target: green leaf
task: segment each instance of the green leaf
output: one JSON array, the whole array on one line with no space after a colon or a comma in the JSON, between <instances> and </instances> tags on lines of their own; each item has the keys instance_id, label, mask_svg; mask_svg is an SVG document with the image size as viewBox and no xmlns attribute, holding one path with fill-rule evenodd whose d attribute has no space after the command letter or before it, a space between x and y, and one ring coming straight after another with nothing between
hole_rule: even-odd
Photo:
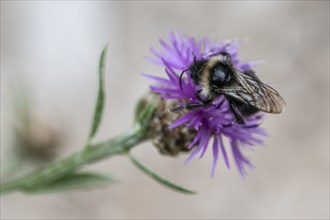
<instances>
[{"instance_id":1,"label":"green leaf","mask_svg":"<svg viewBox=\"0 0 330 220\"><path fill-rule=\"evenodd\" d=\"M138 124L142 129L142 133L144 133L144 135L147 135L147 130L149 129L150 121L154 114L157 103L157 99L155 94L149 93L139 100L135 109L135 111L134 124Z\"/></svg>"},{"instance_id":2,"label":"green leaf","mask_svg":"<svg viewBox=\"0 0 330 220\"><path fill-rule=\"evenodd\" d=\"M80 172L82 173L76 173L70 174L52 182L48 183L44 185L36 185L32 187L27 187L23 188L23 191L27 193L41 193L58 192L76 189L85 189L113 183L118 182L115 178L96 173L84 172Z\"/></svg>"},{"instance_id":3,"label":"green leaf","mask_svg":"<svg viewBox=\"0 0 330 220\"><path fill-rule=\"evenodd\" d=\"M149 176L159 183L171 189L182 193L189 194L195 194L196 192L179 185L168 180L163 177L160 176L151 170L149 169L137 160L130 154L128 152L128 155L134 165L147 175Z\"/></svg>"},{"instance_id":4,"label":"green leaf","mask_svg":"<svg viewBox=\"0 0 330 220\"><path fill-rule=\"evenodd\" d=\"M90 131L89 140L91 140L96 133L99 127L102 117L102 115L104 107L104 101L105 97L104 84L105 64L105 60L107 48L107 46L106 45L102 51L99 63L99 79L98 94L97 101L94 114L92 126Z\"/></svg>"}]
</instances>

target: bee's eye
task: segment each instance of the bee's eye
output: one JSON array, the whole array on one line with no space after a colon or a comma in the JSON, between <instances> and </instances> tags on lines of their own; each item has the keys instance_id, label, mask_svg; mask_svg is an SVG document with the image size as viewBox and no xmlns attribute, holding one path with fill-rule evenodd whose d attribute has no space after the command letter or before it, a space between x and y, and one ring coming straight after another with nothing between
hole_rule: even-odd
<instances>
[{"instance_id":1,"label":"bee's eye","mask_svg":"<svg viewBox=\"0 0 330 220\"><path fill-rule=\"evenodd\" d=\"M211 85L217 86L221 86L226 84L230 79L229 71L227 71L222 68L217 68L212 72L211 79Z\"/></svg>"}]
</instances>

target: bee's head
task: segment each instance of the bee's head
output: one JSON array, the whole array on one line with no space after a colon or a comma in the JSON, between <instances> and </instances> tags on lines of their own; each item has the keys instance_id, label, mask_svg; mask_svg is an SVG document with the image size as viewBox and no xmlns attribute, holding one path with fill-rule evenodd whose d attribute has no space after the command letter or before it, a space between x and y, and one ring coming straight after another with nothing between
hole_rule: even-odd
<instances>
[{"instance_id":1,"label":"bee's head","mask_svg":"<svg viewBox=\"0 0 330 220\"><path fill-rule=\"evenodd\" d=\"M180 76L180 87L182 90L182 78L184 73L188 71L190 71L190 74L191 78L195 84L200 85L201 75L203 71L203 67L204 68L207 61L205 60L196 60L196 57L194 57L194 61L190 66L190 67L182 72Z\"/></svg>"},{"instance_id":2,"label":"bee's head","mask_svg":"<svg viewBox=\"0 0 330 220\"><path fill-rule=\"evenodd\" d=\"M205 65L207 61L205 60L195 60L194 62L189 68L191 76L191 78L195 84L199 85L200 84L201 76L205 67Z\"/></svg>"}]
</instances>

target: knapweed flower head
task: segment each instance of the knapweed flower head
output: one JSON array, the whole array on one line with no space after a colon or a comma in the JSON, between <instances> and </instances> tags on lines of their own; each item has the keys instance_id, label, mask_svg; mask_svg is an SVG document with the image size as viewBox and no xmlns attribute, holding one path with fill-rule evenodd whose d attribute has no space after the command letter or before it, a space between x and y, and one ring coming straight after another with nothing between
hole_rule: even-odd
<instances>
[{"instance_id":1,"label":"knapweed flower head","mask_svg":"<svg viewBox=\"0 0 330 220\"><path fill-rule=\"evenodd\" d=\"M169 109L172 109L178 106L179 102L175 100L163 100L160 96L153 92L149 92L144 95L141 100L140 103L144 106L152 102L155 106L152 113L153 113L148 125L147 132L148 130L147 137L150 138L154 146L158 149L161 154L174 156L179 154L181 152L187 152L192 151L188 147L196 135L196 131L193 127L189 127L184 125L178 126L174 128L170 128L170 126L177 118L181 116L186 112L182 111L177 114L169 114Z\"/></svg>"},{"instance_id":2,"label":"knapweed flower head","mask_svg":"<svg viewBox=\"0 0 330 220\"><path fill-rule=\"evenodd\" d=\"M169 129L174 129L179 126L185 126L196 131L191 143L186 147L193 150L186 162L186 163L198 156L202 159L210 144L213 154L213 161L211 173L213 177L217 163L221 153L224 162L228 168L230 168L229 155L230 150L241 175L245 176L245 166L252 167L251 163L243 153L243 148L250 148L263 143L261 137L267 134L260 126L264 113L258 113L250 117L244 119L244 124L236 123L228 101L225 96L222 95L210 104L181 113L176 121L169 125ZM152 91L159 94L162 99L167 100L175 100L179 105L184 106L188 103L200 103L199 97L196 97L196 92L200 90L201 86L194 83L188 71L184 72L185 76L180 83L180 74L191 66L195 60L206 60L210 57L221 52L229 54L234 68L244 72L250 71L255 66L256 62L245 62L240 57L238 51L240 45L240 41L213 41L208 37L197 39L172 32L169 36L169 43L160 38L161 50L151 49L153 57L147 59L155 64L162 66L166 75L162 77L146 74L143 75L157 83L149 87ZM228 145L224 146L227 138ZM177 114L174 112L168 114Z\"/></svg>"}]
</instances>

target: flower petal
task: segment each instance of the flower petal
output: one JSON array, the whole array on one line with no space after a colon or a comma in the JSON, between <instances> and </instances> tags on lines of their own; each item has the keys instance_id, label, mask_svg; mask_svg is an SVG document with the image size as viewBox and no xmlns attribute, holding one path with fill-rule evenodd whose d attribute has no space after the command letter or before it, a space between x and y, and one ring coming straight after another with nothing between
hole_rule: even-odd
<instances>
[{"instance_id":1,"label":"flower petal","mask_svg":"<svg viewBox=\"0 0 330 220\"><path fill-rule=\"evenodd\" d=\"M142 74L143 76L152 80L156 82L164 85L169 86L173 85L170 80L164 78L151 75L143 73Z\"/></svg>"},{"instance_id":2,"label":"flower petal","mask_svg":"<svg viewBox=\"0 0 330 220\"><path fill-rule=\"evenodd\" d=\"M150 89L155 92L160 93L173 94L178 93L178 90L175 88L162 87L154 86L150 86Z\"/></svg>"},{"instance_id":3,"label":"flower petal","mask_svg":"<svg viewBox=\"0 0 330 220\"><path fill-rule=\"evenodd\" d=\"M185 162L185 164L186 164L196 157L198 153L199 153L203 146L201 142L200 141L196 149L193 151Z\"/></svg>"},{"instance_id":4,"label":"flower petal","mask_svg":"<svg viewBox=\"0 0 330 220\"><path fill-rule=\"evenodd\" d=\"M253 166L249 160L243 156L243 155L239 149L237 142L237 140L231 140L232 154L233 152L234 159L239 171L241 176L244 177L246 173L245 169L244 168L245 165L248 165L249 167L253 167Z\"/></svg>"},{"instance_id":5,"label":"flower petal","mask_svg":"<svg viewBox=\"0 0 330 220\"><path fill-rule=\"evenodd\" d=\"M194 111L190 112L182 116L178 119L172 124L168 127L171 129L181 125L187 122L193 118L196 114L196 112L192 112Z\"/></svg>"},{"instance_id":6,"label":"flower petal","mask_svg":"<svg viewBox=\"0 0 330 220\"><path fill-rule=\"evenodd\" d=\"M215 136L217 137L215 138L219 138L220 146L222 152L223 158L228 169L230 169L230 166L226 150L225 149L222 137L222 135L220 134Z\"/></svg>"},{"instance_id":7,"label":"flower petal","mask_svg":"<svg viewBox=\"0 0 330 220\"><path fill-rule=\"evenodd\" d=\"M214 137L213 146L213 160L211 172L211 177L214 177L214 174L215 172L218 159L218 151L219 147L218 140L217 136Z\"/></svg>"},{"instance_id":8,"label":"flower petal","mask_svg":"<svg viewBox=\"0 0 330 220\"><path fill-rule=\"evenodd\" d=\"M171 69L165 68L165 71L167 75L170 79L174 85L178 85L179 83L179 78L177 74L175 74L175 72Z\"/></svg>"},{"instance_id":9,"label":"flower petal","mask_svg":"<svg viewBox=\"0 0 330 220\"><path fill-rule=\"evenodd\" d=\"M203 146L203 152L202 150L200 157L198 158L202 158L204 155L207 149L209 141L211 135L211 131L207 129L204 129L204 134L202 138L201 142Z\"/></svg>"},{"instance_id":10,"label":"flower petal","mask_svg":"<svg viewBox=\"0 0 330 220\"><path fill-rule=\"evenodd\" d=\"M199 140L200 142L201 135L202 137L202 132L199 131L192 142L188 147L188 149L190 149L195 146L195 145Z\"/></svg>"}]
</instances>

